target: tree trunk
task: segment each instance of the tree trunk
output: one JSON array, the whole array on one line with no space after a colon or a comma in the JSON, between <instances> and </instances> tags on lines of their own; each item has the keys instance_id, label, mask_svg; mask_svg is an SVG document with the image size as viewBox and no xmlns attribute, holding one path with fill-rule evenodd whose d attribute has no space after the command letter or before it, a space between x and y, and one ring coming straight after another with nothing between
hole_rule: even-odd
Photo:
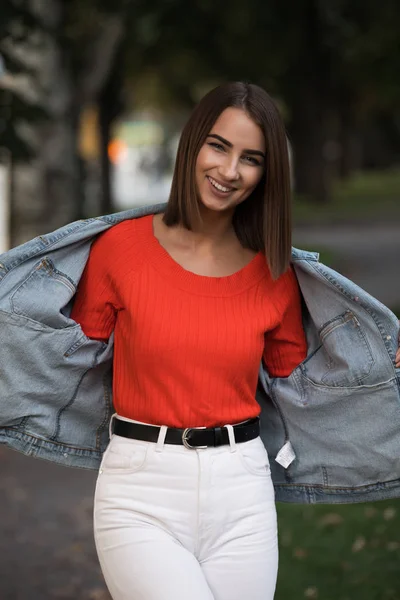
<instances>
[{"instance_id":1,"label":"tree trunk","mask_svg":"<svg viewBox=\"0 0 400 600\"><path fill-rule=\"evenodd\" d=\"M23 97L37 101L47 113L47 119L39 123L21 123L20 128L35 148L35 157L31 162L15 167L14 222L12 237L14 244L21 243L35 236L82 217L83 205L82 165L78 151L78 123L81 110L87 104L95 102L112 68L116 51L124 33L124 19L121 13L105 18L97 39L89 45L91 50L82 57L80 74L74 73L71 63L71 48L65 44L65 12L68 8L67 0L29 0L31 10L46 29L24 44L15 44L15 51L20 59L36 68L35 76L28 79L27 75L20 80L19 91ZM39 46L37 37L42 38Z\"/></svg>"},{"instance_id":2,"label":"tree trunk","mask_svg":"<svg viewBox=\"0 0 400 600\"><path fill-rule=\"evenodd\" d=\"M31 9L45 26L51 29L52 34L41 32L41 45L34 46L34 40L28 40L25 45L19 45L16 49L22 59L31 64L34 59L36 72L35 77L30 80L28 85L22 80L20 90L21 96L37 100L49 116L44 122L20 124L21 129L35 148L35 158L29 163L15 166L14 213L14 229L11 234L14 243L21 243L39 234L59 227L81 216L80 173L76 142L76 132L77 115L72 111L74 90L71 74L69 70L67 52L60 42L63 19L64 2L60 0L31 0Z\"/></svg>"},{"instance_id":3,"label":"tree trunk","mask_svg":"<svg viewBox=\"0 0 400 600\"><path fill-rule=\"evenodd\" d=\"M311 87L298 90L298 94L293 98L290 134L292 145L294 172L294 187L297 194L306 196L315 203L327 203L330 199L330 185L329 166L327 162L325 153L328 136L329 115L322 98L318 97L315 88Z\"/></svg>"},{"instance_id":4,"label":"tree trunk","mask_svg":"<svg viewBox=\"0 0 400 600\"><path fill-rule=\"evenodd\" d=\"M16 231L15 219L15 204L14 200L15 194L15 166L13 158L11 152L9 156L8 167L8 200L9 204L8 209L8 221L9 233L8 242L10 247L12 247L16 244L16 240L13 237L14 232Z\"/></svg>"},{"instance_id":5,"label":"tree trunk","mask_svg":"<svg viewBox=\"0 0 400 600\"><path fill-rule=\"evenodd\" d=\"M337 107L338 127L338 142L340 150L338 160L338 175L343 180L347 179L353 172L361 167L362 158L361 155L361 142L359 133L356 126L355 117L356 111L354 107L353 99L349 91L343 89L339 95L338 93L336 105Z\"/></svg>"},{"instance_id":6,"label":"tree trunk","mask_svg":"<svg viewBox=\"0 0 400 600\"><path fill-rule=\"evenodd\" d=\"M105 101L99 103L99 116L100 150L101 193L100 207L100 214L110 214L113 210L113 196L111 184L111 173L112 165L110 164L108 148L111 139L110 128L112 120L109 113L109 107Z\"/></svg>"},{"instance_id":7,"label":"tree trunk","mask_svg":"<svg viewBox=\"0 0 400 600\"><path fill-rule=\"evenodd\" d=\"M303 36L294 60L286 77L287 97L290 103L291 120L290 129L293 153L295 188L298 194L304 195L316 203L327 203L330 199L330 170L327 157L330 123L330 72L332 56L331 51L324 38L327 27L325 10L322 4L316 0L306 0L301 15L301 31Z\"/></svg>"},{"instance_id":8,"label":"tree trunk","mask_svg":"<svg viewBox=\"0 0 400 600\"><path fill-rule=\"evenodd\" d=\"M111 128L112 124L122 111L123 107L122 95L123 83L123 68L124 64L125 38L121 35L118 42L114 46L114 53L110 65L108 76L99 95L98 105L99 111L99 128L101 149L100 150L101 174L102 191L100 208L101 214L108 214L114 210L113 194L111 178L112 174L112 164L110 163L108 150L111 139Z\"/></svg>"}]
</instances>

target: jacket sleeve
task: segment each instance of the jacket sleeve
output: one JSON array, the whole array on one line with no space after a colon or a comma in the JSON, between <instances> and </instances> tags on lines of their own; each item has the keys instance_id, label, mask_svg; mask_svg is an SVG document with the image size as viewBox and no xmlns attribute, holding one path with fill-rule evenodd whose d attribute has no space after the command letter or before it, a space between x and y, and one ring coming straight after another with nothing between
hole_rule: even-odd
<instances>
[{"instance_id":1,"label":"jacket sleeve","mask_svg":"<svg viewBox=\"0 0 400 600\"><path fill-rule=\"evenodd\" d=\"M98 237L93 244L83 273L78 286L72 311L71 318L81 325L83 331L88 337L105 341L109 338L115 326L118 311L120 308L117 296L116 284L113 278L113 251L112 236L107 232Z\"/></svg>"},{"instance_id":2,"label":"jacket sleeve","mask_svg":"<svg viewBox=\"0 0 400 600\"><path fill-rule=\"evenodd\" d=\"M307 356L307 343L302 321L302 315L301 292L294 271L291 266L286 273L278 280L276 293L274 297L274 304L278 314L278 324L265 334L265 343L263 355L263 359L269 375L273 377L288 377L291 373Z\"/></svg>"}]
</instances>

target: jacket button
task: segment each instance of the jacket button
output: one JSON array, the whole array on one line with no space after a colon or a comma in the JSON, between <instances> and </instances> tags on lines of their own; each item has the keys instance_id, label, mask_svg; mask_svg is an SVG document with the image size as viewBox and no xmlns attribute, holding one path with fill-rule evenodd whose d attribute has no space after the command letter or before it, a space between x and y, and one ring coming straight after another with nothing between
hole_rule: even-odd
<instances>
[{"instance_id":1,"label":"jacket button","mask_svg":"<svg viewBox=\"0 0 400 600\"><path fill-rule=\"evenodd\" d=\"M391 334L390 336L389 334L386 338L387 340L391 340L392 338Z\"/></svg>"}]
</instances>

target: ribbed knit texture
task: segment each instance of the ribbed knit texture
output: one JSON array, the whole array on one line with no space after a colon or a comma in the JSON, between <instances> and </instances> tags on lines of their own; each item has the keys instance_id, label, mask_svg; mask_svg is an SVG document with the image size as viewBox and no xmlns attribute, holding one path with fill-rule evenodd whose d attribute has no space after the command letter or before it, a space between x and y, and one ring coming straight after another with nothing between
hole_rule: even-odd
<instances>
[{"instance_id":1,"label":"ribbed knit texture","mask_svg":"<svg viewBox=\"0 0 400 600\"><path fill-rule=\"evenodd\" d=\"M224 277L210 277L197 275L186 270L177 263L160 244L153 233L153 215L114 225L95 241L78 288L72 315L88 337L106 340L115 330L113 393L115 410L122 416L149 423L174 427L214 426L238 422L258 415L261 409L255 399L260 362L262 357L270 375L286 377L306 357L306 342L301 320L300 293L292 267L274 283L262 253L257 254L248 265L232 275Z\"/></svg>"}]
</instances>

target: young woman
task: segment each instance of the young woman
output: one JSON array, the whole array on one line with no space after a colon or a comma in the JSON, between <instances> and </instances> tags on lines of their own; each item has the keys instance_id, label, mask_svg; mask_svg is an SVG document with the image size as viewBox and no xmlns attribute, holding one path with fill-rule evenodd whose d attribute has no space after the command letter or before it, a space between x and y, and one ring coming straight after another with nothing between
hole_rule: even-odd
<instances>
[{"instance_id":1,"label":"young woman","mask_svg":"<svg viewBox=\"0 0 400 600\"><path fill-rule=\"evenodd\" d=\"M306 357L306 342L301 319L300 294L290 262L291 247L290 182L287 144L283 122L270 96L258 86L231 82L212 90L197 106L182 133L169 201L165 213L129 220L111 228L94 242L76 297L71 318L80 323L86 336L105 341L115 332L113 434L100 469L95 498L95 540L103 573L114 600L214 600L273 599L278 563L276 510L267 453L259 437L259 407L255 397L260 362L263 358L270 375L285 377Z\"/></svg>"},{"instance_id":2,"label":"young woman","mask_svg":"<svg viewBox=\"0 0 400 600\"><path fill-rule=\"evenodd\" d=\"M110 426L111 440L103 457L96 488L94 515L95 540L102 569L113 600L271 600L274 595L278 562L276 510L268 456L259 436L259 406L255 398L260 361L272 377L286 378L307 357L307 344L302 324L301 297L291 260L290 182L287 143L283 122L271 98L258 86L232 82L214 89L199 103L182 133L169 201L163 213L125 220L109 229L94 241L76 296L71 318L80 324L87 337L106 342L114 332L113 402L116 412Z\"/></svg>"}]
</instances>

